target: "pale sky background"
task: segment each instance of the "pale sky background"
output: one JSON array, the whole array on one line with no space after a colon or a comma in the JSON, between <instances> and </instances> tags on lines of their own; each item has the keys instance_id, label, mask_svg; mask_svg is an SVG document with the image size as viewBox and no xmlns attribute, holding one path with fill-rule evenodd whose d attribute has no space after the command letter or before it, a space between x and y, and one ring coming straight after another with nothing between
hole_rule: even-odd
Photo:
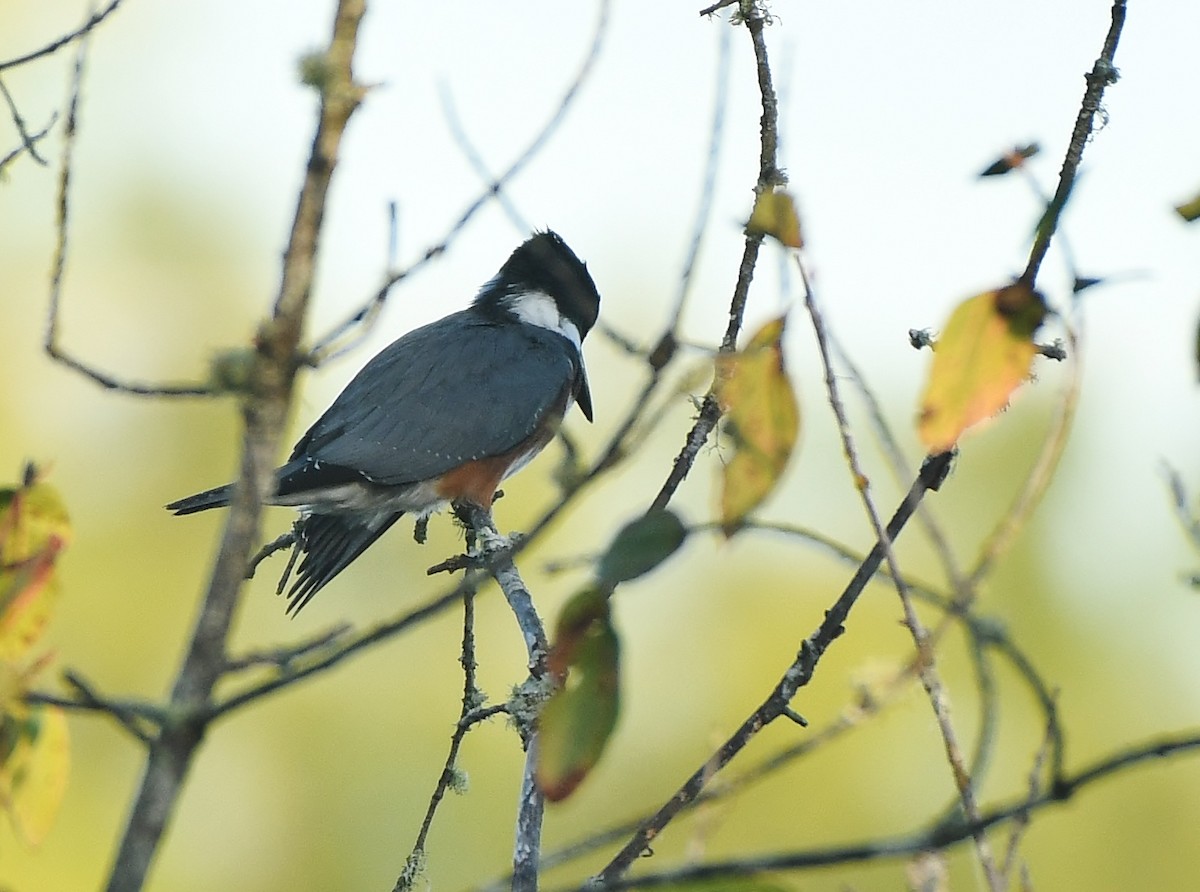
<instances>
[{"instance_id":1,"label":"pale sky background","mask_svg":"<svg viewBox=\"0 0 1200 892\"><path fill-rule=\"evenodd\" d=\"M911 425L929 356L908 346L907 329L940 326L956 302L1021 272L1039 207L1019 178L975 179L1007 147L1036 140L1044 150L1031 167L1045 191L1052 190L1085 84L1109 23L1108 2L914 3L775 3L767 37L780 98L781 160L802 209L810 266L827 320L877 391L912 463L921 456ZM1115 280L1085 293L1086 371L1076 430L1045 507L1023 541L1022 560L1036 561L1044 613L1020 614L998 582L986 608L1014 626L1060 623L1104 666L1121 662L1120 692L1070 677L1048 644L1038 653L1079 724L1106 729L1085 754L1196 722L1200 601L1179 580L1200 567L1171 510L1161 466L1169 461L1200 494L1196 329L1200 305L1200 228L1185 226L1170 209L1200 189L1200 78L1194 62L1200 3L1133 0L1116 61L1122 77L1106 94L1107 125L1094 136L1064 226L1082 275ZM100 366L131 379L197 378L214 350L241 342L270 304L313 125L314 97L296 78L297 58L326 41L333 4L311 0L128 0L95 34L85 82L63 326L66 345ZM648 339L667 319L694 224L723 34L729 42L729 101L710 230L683 328L690 341L715 345L723 329L757 168L759 103L745 31L695 14L702 4L614 0L600 58L558 132L507 193L531 225L554 227L588 263L603 297L602 318L621 331ZM116 631L58 633L63 663L96 669L108 690L164 690L218 522L170 521L160 504L228 479L237 460L229 404L174 404L166 410L105 393L48 364L38 351L51 249L55 171L20 159L0 186L0 346L11 378L0 392L0 479L11 479L28 456L51 463L76 517L61 623L70 629L70 597L88 598L94 565L109 598L134 598L175 618L158 654L103 673ZM493 172L507 167L556 107L592 40L596 5L563 2L412 4L374 1L364 22L356 72L375 88L350 124L331 197L310 332L321 334L375 291L386 263L388 202L399 204L399 263L418 258L478 194L480 183L452 137L438 97L451 94L463 127ZM820 527L867 548L866 527L840 458L807 320L778 251L764 253L746 315L750 328L792 305L787 354L805 411L805 439L784 491L764 513ZM445 255L395 292L364 351L306 377L294 414L299 434L372 352L411 327L465 305L523 235L494 204L476 217ZM1066 370L1042 362L1036 380L1001 419L965 439L957 476L939 497L966 560L1031 459ZM202 821L203 788L188 805L190 835L235 848L223 866L174 842L152 889L214 888L237 880L238 840ZM569 429L586 444L611 430L637 377L611 346L594 334L588 345L597 428L574 416ZM79 22L77 3L5 0L0 16L0 60L42 44ZM3 75L33 130L63 105L72 52ZM687 426L682 399L656 459L624 478L602 522L572 528L609 534L656 489ZM262 581L252 641L280 641L349 616L365 622L392 614L383 601L343 600L289 626ZM129 750L105 794L81 887L95 885L131 794L134 763ZM643 618L623 604L628 659L648 664L655 621L672 622L670 604L645 600ZM268 773L273 750L264 744L255 763L231 747L223 776L235 791ZM153 522L156 533L139 552L191 561L160 580L120 530ZM693 521L712 510L709 454L678 502ZM1071 277L1054 251L1039 283L1053 306L1065 306ZM447 719L441 715L428 754L414 757L418 791L435 777ZM441 889L489 878L504 856L472 871L455 864ZM693 715L700 755L731 725ZM897 491L869 448L881 509L891 511ZM1113 716L1103 703L1119 696L1146 705L1147 715ZM80 740L111 747L112 730L78 720ZM32 859L21 864L28 890L50 875ZM394 857L382 856L365 888L381 888ZM794 640L815 626L816 607L787 630ZM264 875L287 877L286 868L260 850ZM737 717L757 702L758 689L727 707ZM330 676L323 695L335 700L346 676ZM379 829L390 845L416 825ZM377 656L371 671L404 672ZM854 399L859 440L871 441ZM16 140L4 119L0 151ZM79 805L66 826L85 824ZM420 598L437 590L419 577Z\"/></svg>"}]
</instances>

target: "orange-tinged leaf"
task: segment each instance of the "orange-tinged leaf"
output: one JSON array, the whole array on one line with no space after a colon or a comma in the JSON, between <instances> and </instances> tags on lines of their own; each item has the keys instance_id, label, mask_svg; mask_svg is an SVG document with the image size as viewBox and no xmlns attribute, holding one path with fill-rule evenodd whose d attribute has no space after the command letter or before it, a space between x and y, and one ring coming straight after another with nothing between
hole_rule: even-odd
<instances>
[{"instance_id":1,"label":"orange-tinged leaf","mask_svg":"<svg viewBox=\"0 0 1200 892\"><path fill-rule=\"evenodd\" d=\"M563 610L549 661L551 669L562 679L561 686L545 704L540 716L536 773L537 785L549 801L562 801L574 791L598 761L615 726L619 708L619 644L610 620L607 598L598 589L588 588L576 595Z\"/></svg>"},{"instance_id":2,"label":"orange-tinged leaf","mask_svg":"<svg viewBox=\"0 0 1200 892\"><path fill-rule=\"evenodd\" d=\"M40 637L51 617L57 599L58 589L53 573L55 559L62 546L58 539L52 539L42 552L8 569L0 570L0 662L14 662L23 658Z\"/></svg>"},{"instance_id":3,"label":"orange-tinged leaf","mask_svg":"<svg viewBox=\"0 0 1200 892\"><path fill-rule=\"evenodd\" d=\"M69 770L69 744L66 717L58 707L37 705L0 716L0 734L11 747L0 746L0 752L7 748L6 756L0 762L0 807L7 812L17 834L27 845L37 845L45 838L57 814L65 792Z\"/></svg>"},{"instance_id":4,"label":"orange-tinged leaf","mask_svg":"<svg viewBox=\"0 0 1200 892\"><path fill-rule=\"evenodd\" d=\"M1023 166L1025 161L1039 153L1040 147L1035 142L1027 145L1015 147L1007 152L982 171L979 175L982 178L1003 175Z\"/></svg>"},{"instance_id":5,"label":"orange-tinged leaf","mask_svg":"<svg viewBox=\"0 0 1200 892\"><path fill-rule=\"evenodd\" d=\"M578 592L565 603L556 622L554 641L548 657L548 667L553 674L561 679L565 677L576 659L576 651L595 622L607 622L610 611L607 594L599 587L590 586Z\"/></svg>"},{"instance_id":6,"label":"orange-tinged leaf","mask_svg":"<svg viewBox=\"0 0 1200 892\"><path fill-rule=\"evenodd\" d=\"M0 661L21 659L40 636L52 612L57 589L54 579L54 566L58 554L70 540L71 528L63 503L54 488L38 481L31 470L27 484L17 489L0 489Z\"/></svg>"},{"instance_id":7,"label":"orange-tinged leaf","mask_svg":"<svg viewBox=\"0 0 1200 892\"><path fill-rule=\"evenodd\" d=\"M1021 282L969 298L955 309L937 341L928 381L921 403L918 425L919 437L932 454L951 449L965 429L995 414L1007 405L1013 392L1028 376L1037 348L1032 337L1047 313L1041 295Z\"/></svg>"},{"instance_id":8,"label":"orange-tinged leaf","mask_svg":"<svg viewBox=\"0 0 1200 892\"><path fill-rule=\"evenodd\" d=\"M724 468L721 507L722 526L727 536L732 535L747 515L759 506L774 489L787 465L798 436L800 424L799 406L785 368L781 342L786 316L764 324L744 349L734 354L718 357L716 395L726 419L725 430L734 443L734 453Z\"/></svg>"},{"instance_id":9,"label":"orange-tinged leaf","mask_svg":"<svg viewBox=\"0 0 1200 892\"><path fill-rule=\"evenodd\" d=\"M800 223L794 200L790 193L782 189L761 192L757 196L746 229L747 233L753 235L769 235L787 247L798 248L804 247Z\"/></svg>"}]
</instances>

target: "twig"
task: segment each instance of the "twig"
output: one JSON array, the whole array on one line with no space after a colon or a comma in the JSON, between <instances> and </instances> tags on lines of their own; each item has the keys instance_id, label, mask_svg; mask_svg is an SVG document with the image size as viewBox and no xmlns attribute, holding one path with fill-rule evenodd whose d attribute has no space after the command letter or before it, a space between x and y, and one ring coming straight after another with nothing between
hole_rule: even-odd
<instances>
[{"instance_id":1,"label":"twig","mask_svg":"<svg viewBox=\"0 0 1200 892\"><path fill-rule=\"evenodd\" d=\"M518 232L527 235L533 228L516 207L501 184L502 180L492 174L482 156L468 136L464 125L458 114L449 85L443 80L438 83L438 94L443 114L455 143L477 175L489 188L505 214Z\"/></svg>"},{"instance_id":2,"label":"twig","mask_svg":"<svg viewBox=\"0 0 1200 892\"><path fill-rule=\"evenodd\" d=\"M776 161L778 112L764 36L767 15L755 0L741 0L743 19L754 48L762 114L760 120L760 156L755 191L760 193L773 187L782 179ZM688 434L667 478L653 502L650 510L661 510L667 506L679 486L689 473L700 450L717 424L721 412L711 388L702 404L697 418ZM741 262L728 313L728 322L719 352L729 353L735 350L763 235L747 233Z\"/></svg>"},{"instance_id":3,"label":"twig","mask_svg":"<svg viewBox=\"0 0 1200 892\"><path fill-rule=\"evenodd\" d=\"M467 732L478 723L497 714L508 711L504 704L483 708L483 693L477 688L474 631L474 592L467 592L464 596L463 642L460 658L464 673L464 685L460 716L455 728L442 772L432 794L415 843L406 861L405 867L394 886L393 892L403 892L412 888L424 865L426 841L434 819L447 790L457 788L462 777L457 765L458 754Z\"/></svg>"},{"instance_id":4,"label":"twig","mask_svg":"<svg viewBox=\"0 0 1200 892\"><path fill-rule=\"evenodd\" d=\"M36 142L46 135L50 128L57 119L57 113L52 114L50 122L43 130L36 134L32 134L27 130L24 119L19 110L6 84L0 78L0 92L9 108L10 116L18 132L22 145L0 161L0 171L23 150L27 152L34 161L43 166L48 166L48 161L38 153Z\"/></svg>"},{"instance_id":5,"label":"twig","mask_svg":"<svg viewBox=\"0 0 1200 892\"><path fill-rule=\"evenodd\" d=\"M1006 877L1011 875L1015 867L1021 842L1030 825L1029 813L1015 815L1001 871ZM1051 729L1047 727L1047 732L1030 769L1028 780L1028 797L1031 802L1036 800L1042 788L1041 779L1052 743Z\"/></svg>"},{"instance_id":6,"label":"twig","mask_svg":"<svg viewBox=\"0 0 1200 892\"><path fill-rule=\"evenodd\" d=\"M149 744L165 719L162 711L157 705L142 702L109 698L99 693L76 672L68 670L63 672L63 681L74 691L74 698L66 698L40 692L29 692L25 698L27 703L49 705L69 710L102 713L109 716L128 732L144 744Z\"/></svg>"},{"instance_id":7,"label":"twig","mask_svg":"<svg viewBox=\"0 0 1200 892\"><path fill-rule=\"evenodd\" d=\"M119 6L122 0L111 0L108 6L92 14L81 27L64 35L47 45L18 57L0 62L0 72L51 54L70 43L87 35Z\"/></svg>"},{"instance_id":8,"label":"twig","mask_svg":"<svg viewBox=\"0 0 1200 892\"><path fill-rule=\"evenodd\" d=\"M1163 472L1166 477L1172 503L1178 519L1186 534L1196 547L1200 549L1200 516L1195 515L1190 505L1187 490L1182 477L1179 472L1164 462L1163 467Z\"/></svg>"},{"instance_id":9,"label":"twig","mask_svg":"<svg viewBox=\"0 0 1200 892\"><path fill-rule=\"evenodd\" d=\"M225 661L225 670L227 674L264 666L272 667L285 672L296 662L319 650L335 645L344 639L351 632L351 625L341 624L316 635L309 639L294 644L276 648L248 652L237 658L230 658Z\"/></svg>"},{"instance_id":10,"label":"twig","mask_svg":"<svg viewBox=\"0 0 1200 892\"><path fill-rule=\"evenodd\" d=\"M32 148L35 144L46 136L58 119L58 115L56 111L46 126L40 130L24 137L22 144L5 155L0 161L0 174L2 174L5 168L24 152Z\"/></svg>"},{"instance_id":11,"label":"twig","mask_svg":"<svg viewBox=\"0 0 1200 892\"><path fill-rule=\"evenodd\" d=\"M1084 149L1093 132L1095 116L1100 110L1105 89L1117 81L1119 75L1114 63L1116 50L1124 23L1126 12L1126 0L1115 0L1111 10L1111 23L1100 54L1091 71L1085 76L1087 85L1060 174L1058 186L1040 224L1027 266L1021 278L1029 287L1033 287L1074 185Z\"/></svg>"},{"instance_id":12,"label":"twig","mask_svg":"<svg viewBox=\"0 0 1200 892\"><path fill-rule=\"evenodd\" d=\"M263 545L248 562L245 574L245 579L252 579L261 563L269 557L282 550L293 546L296 541L296 531L294 529L280 535L270 542ZM290 567L288 572L284 573L284 580L290 575Z\"/></svg>"},{"instance_id":13,"label":"twig","mask_svg":"<svg viewBox=\"0 0 1200 892\"><path fill-rule=\"evenodd\" d=\"M724 126L728 97L731 45L731 28L722 28L720 33L718 58L715 74L715 82L711 124L709 130L709 144L700 193L700 202L694 223L692 236L680 279L679 288L671 314L669 330L672 339L677 340L682 317L693 282L696 265L710 221L725 132Z\"/></svg>"},{"instance_id":14,"label":"twig","mask_svg":"<svg viewBox=\"0 0 1200 892\"><path fill-rule=\"evenodd\" d=\"M69 199L74 150L79 117L79 104L86 53L90 28L79 31L82 36L76 57L66 119L62 159L58 183L56 213L56 237L43 348L52 359L86 377L104 388L127 394L146 396L208 396L213 395L208 387L186 384L151 385L138 382L124 381L83 362L67 352L59 344L59 325L61 298L68 248Z\"/></svg>"},{"instance_id":15,"label":"twig","mask_svg":"<svg viewBox=\"0 0 1200 892\"><path fill-rule=\"evenodd\" d=\"M968 586L973 591L988 573L996 560L1009 546L1043 497L1064 450L1077 407L1082 380L1081 334L1067 323L1068 350L1074 360L1060 410L1055 414L1054 425L1022 490L988 537L969 576ZM1071 193L1084 149L1094 130L1094 119L1100 108L1104 90L1119 77L1113 61L1127 12L1125 0L1116 0L1111 9L1111 23L1100 54L1086 78L1087 86L1060 173L1057 189L1042 219L1022 280L1032 288Z\"/></svg>"}]
</instances>

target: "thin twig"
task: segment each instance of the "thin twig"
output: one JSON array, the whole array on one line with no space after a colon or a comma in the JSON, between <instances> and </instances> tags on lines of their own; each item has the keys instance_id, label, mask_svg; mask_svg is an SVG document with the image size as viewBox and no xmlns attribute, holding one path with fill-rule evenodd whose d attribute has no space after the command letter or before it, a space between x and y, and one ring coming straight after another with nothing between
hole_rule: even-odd
<instances>
[{"instance_id":1,"label":"thin twig","mask_svg":"<svg viewBox=\"0 0 1200 892\"><path fill-rule=\"evenodd\" d=\"M707 156L700 193L700 201L693 226L692 236L680 279L679 287L671 314L669 330L673 340L677 341L682 317L694 280L696 266L710 222L725 133L725 119L728 102L731 43L731 28L721 28L717 64L715 70L714 95Z\"/></svg>"},{"instance_id":2,"label":"thin twig","mask_svg":"<svg viewBox=\"0 0 1200 892\"><path fill-rule=\"evenodd\" d=\"M24 697L27 703L53 706L74 711L102 713L109 716L125 730L144 744L149 744L165 720L163 712L157 705L143 702L110 698L97 692L93 686L74 671L68 670L63 672L63 680L74 692L74 698L66 698L40 692L30 692Z\"/></svg>"},{"instance_id":3,"label":"thin twig","mask_svg":"<svg viewBox=\"0 0 1200 892\"><path fill-rule=\"evenodd\" d=\"M456 106L449 85L443 80L438 83L438 94L443 114L455 142L469 164L481 180L489 185L489 189L505 214L518 232L528 235L532 230L531 225L518 210L504 188L495 186L503 180L494 176L482 156L469 137L462 121L458 115Z\"/></svg>"},{"instance_id":4,"label":"thin twig","mask_svg":"<svg viewBox=\"0 0 1200 892\"><path fill-rule=\"evenodd\" d=\"M1073 129L1055 193L1042 218L1027 266L1021 278L1029 287L1033 287L1075 183L1084 149L1094 131L1096 114L1100 111L1105 89L1120 77L1115 66L1115 54L1125 20L1126 0L1115 0L1111 10L1111 23L1100 54L1090 72L1085 76L1087 84L1079 112Z\"/></svg>"},{"instance_id":5,"label":"thin twig","mask_svg":"<svg viewBox=\"0 0 1200 892\"><path fill-rule=\"evenodd\" d=\"M764 35L768 15L755 0L741 0L741 15L754 48L762 114L760 120L760 156L755 191L761 193L775 186L782 178L777 165L777 131L778 111ZM688 434L667 478L653 502L650 510L660 510L666 507L689 472L699 452L720 419L721 412L711 387L702 404L697 418ZM721 354L735 351L763 235L748 232L728 313L728 320L720 349Z\"/></svg>"},{"instance_id":6,"label":"thin twig","mask_svg":"<svg viewBox=\"0 0 1200 892\"><path fill-rule=\"evenodd\" d=\"M77 29L64 35L47 45L18 57L4 61L0 61L0 72L51 54L72 42L88 35L92 30L117 9L122 0L112 0L107 7L94 13Z\"/></svg>"},{"instance_id":7,"label":"thin twig","mask_svg":"<svg viewBox=\"0 0 1200 892\"><path fill-rule=\"evenodd\" d=\"M42 129L27 136L21 145L11 151L0 159L0 176L7 166L48 134L58 119L58 114L54 111L48 124Z\"/></svg>"},{"instance_id":8,"label":"thin twig","mask_svg":"<svg viewBox=\"0 0 1200 892\"><path fill-rule=\"evenodd\" d=\"M0 92L9 108L10 116L18 132L22 145L0 161L0 172L5 165L23 150L27 152L34 161L42 166L48 166L48 161L37 151L36 142L46 135L50 128L57 119L57 113L53 113L49 124L38 133L32 134L28 131L23 117L4 81L0 78Z\"/></svg>"},{"instance_id":9,"label":"thin twig","mask_svg":"<svg viewBox=\"0 0 1200 892\"><path fill-rule=\"evenodd\" d=\"M464 682L460 716L455 728L442 772L432 794L416 840L392 892L404 892L413 888L416 879L424 869L426 842L439 806L448 790L459 788L462 776L456 762L462 743L471 728L490 717L508 711L505 704L483 707L484 696L477 686L477 665L475 653L474 624L475 610L474 605L475 593L469 590L464 596L463 640L460 660L464 673Z\"/></svg>"},{"instance_id":10,"label":"thin twig","mask_svg":"<svg viewBox=\"0 0 1200 892\"><path fill-rule=\"evenodd\" d=\"M56 215L56 237L43 348L52 359L86 377L105 388L123 393L142 396L211 396L209 387L189 384L154 385L120 379L85 363L63 349L59 343L59 329L61 298L68 252L69 197L74 153L79 117L79 103L90 27L79 32L82 36L74 67L63 142L63 150L57 192Z\"/></svg>"},{"instance_id":11,"label":"thin twig","mask_svg":"<svg viewBox=\"0 0 1200 892\"><path fill-rule=\"evenodd\" d=\"M347 624L340 624L301 642L276 648L247 652L239 657L226 659L225 672L230 673L267 666L286 672L291 665L317 651L335 645L346 638L352 627Z\"/></svg>"}]
</instances>

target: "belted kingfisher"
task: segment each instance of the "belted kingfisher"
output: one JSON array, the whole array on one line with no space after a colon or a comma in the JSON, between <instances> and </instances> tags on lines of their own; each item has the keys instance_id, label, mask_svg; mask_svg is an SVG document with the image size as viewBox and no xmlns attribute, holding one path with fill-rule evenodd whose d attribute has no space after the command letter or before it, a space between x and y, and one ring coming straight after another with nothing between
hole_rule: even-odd
<instances>
[{"instance_id":1,"label":"belted kingfisher","mask_svg":"<svg viewBox=\"0 0 1200 892\"><path fill-rule=\"evenodd\" d=\"M598 318L600 296L586 266L555 232L536 233L515 250L493 278L482 287L471 306L403 335L370 360L296 445L288 461L276 471L276 487L268 504L298 507L294 555L302 555L289 595L288 613L295 613L407 512L424 517L450 502L464 501L489 509L499 483L531 460L551 440L572 402L592 421L592 403L582 355L582 342ZM167 507L178 516L228 505L233 485L225 485L171 503ZM279 587L282 592L292 568L290 562Z\"/></svg>"}]
</instances>

